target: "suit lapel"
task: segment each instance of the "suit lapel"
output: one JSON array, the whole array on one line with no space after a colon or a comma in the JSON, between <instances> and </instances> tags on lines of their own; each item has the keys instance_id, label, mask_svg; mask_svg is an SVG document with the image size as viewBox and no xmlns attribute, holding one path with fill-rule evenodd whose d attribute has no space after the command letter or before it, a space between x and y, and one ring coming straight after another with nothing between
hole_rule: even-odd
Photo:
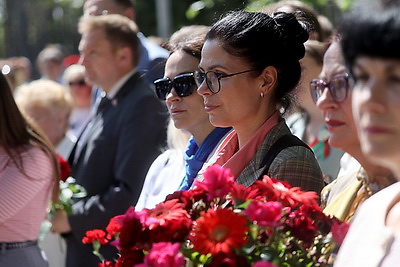
<instances>
[{"instance_id":1,"label":"suit lapel","mask_svg":"<svg viewBox=\"0 0 400 267\"><path fill-rule=\"evenodd\" d=\"M117 93L114 98L109 101L103 108L102 112L93 116L82 132L74 146L68 159L69 163L73 167L78 163L83 155L85 155L87 148L89 142L95 139L94 133L97 137L103 126L104 117L105 117L111 107L117 107L122 100L135 88L135 84L139 81L140 74L136 71L125 83Z\"/></svg>"}]
</instances>

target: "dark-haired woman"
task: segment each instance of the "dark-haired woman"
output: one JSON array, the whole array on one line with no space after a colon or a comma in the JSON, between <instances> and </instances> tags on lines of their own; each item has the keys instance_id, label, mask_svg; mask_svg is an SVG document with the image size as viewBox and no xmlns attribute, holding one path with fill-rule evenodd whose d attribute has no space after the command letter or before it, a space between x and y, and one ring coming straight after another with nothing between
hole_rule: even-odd
<instances>
[{"instance_id":1,"label":"dark-haired woman","mask_svg":"<svg viewBox=\"0 0 400 267\"><path fill-rule=\"evenodd\" d=\"M57 159L49 140L23 117L15 103L9 86L4 76L0 74L0 179L0 266L14 267L27 266L48 266L47 261L43 258L42 253L37 244L37 240L42 222L46 216L46 211L50 199L58 201L58 186L59 172Z\"/></svg>"},{"instance_id":2,"label":"dark-haired woman","mask_svg":"<svg viewBox=\"0 0 400 267\"><path fill-rule=\"evenodd\" d=\"M205 109L213 126L226 127L231 126L235 129L223 142L214 156L206 165L217 164L230 168L238 183L249 186L265 174L306 190L311 190L319 193L323 186L322 174L313 152L302 142L292 135L279 111L289 108L291 95L299 80L301 72L299 60L304 56L305 50L303 43L308 39L308 33L304 26L291 14L280 12L272 15L256 12L237 11L230 13L214 24L207 35L196 79L199 85L198 92L204 99Z\"/></svg>"},{"instance_id":3,"label":"dark-haired woman","mask_svg":"<svg viewBox=\"0 0 400 267\"><path fill-rule=\"evenodd\" d=\"M392 171L398 182L383 189L365 201L357 212L338 254L335 266L376 266L383 267L400 266L400 138L400 16L400 0L382 0L380 1L363 1L359 7L349 14L340 27L342 49L346 63L350 70L355 81L352 93L352 106L362 150L368 159Z\"/></svg>"}]
</instances>

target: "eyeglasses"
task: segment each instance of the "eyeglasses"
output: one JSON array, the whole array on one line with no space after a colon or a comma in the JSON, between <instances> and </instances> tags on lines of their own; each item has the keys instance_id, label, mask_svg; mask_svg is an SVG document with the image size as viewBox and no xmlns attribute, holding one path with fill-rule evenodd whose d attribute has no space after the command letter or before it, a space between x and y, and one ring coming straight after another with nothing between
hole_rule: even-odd
<instances>
[{"instance_id":1,"label":"eyeglasses","mask_svg":"<svg viewBox=\"0 0 400 267\"><path fill-rule=\"evenodd\" d=\"M206 72L195 71L194 73L196 82L198 87L200 87L200 86L204 81L205 80L209 90L214 94L217 94L220 90L221 89L220 82L221 79L234 76L245 73L255 71L258 69L251 69L249 70L248 70L231 74L224 74L216 72L211 70Z\"/></svg>"},{"instance_id":2,"label":"eyeglasses","mask_svg":"<svg viewBox=\"0 0 400 267\"><path fill-rule=\"evenodd\" d=\"M70 87L71 86L82 86L86 85L86 82L84 80L80 80L78 81L71 81L68 83Z\"/></svg>"},{"instance_id":3,"label":"eyeglasses","mask_svg":"<svg viewBox=\"0 0 400 267\"><path fill-rule=\"evenodd\" d=\"M315 79L310 82L310 88L312 99L316 103L323 93L327 87L334 101L338 103L343 102L347 97L348 92L349 88L349 74L340 74L336 75L327 83L324 81L319 79Z\"/></svg>"},{"instance_id":4,"label":"eyeglasses","mask_svg":"<svg viewBox=\"0 0 400 267\"><path fill-rule=\"evenodd\" d=\"M185 97L190 95L197 89L196 84L194 77L194 73L187 73L176 76L172 81L168 78L164 78L154 81L157 96L161 100L166 100L167 95L174 89L176 93L179 97Z\"/></svg>"}]
</instances>

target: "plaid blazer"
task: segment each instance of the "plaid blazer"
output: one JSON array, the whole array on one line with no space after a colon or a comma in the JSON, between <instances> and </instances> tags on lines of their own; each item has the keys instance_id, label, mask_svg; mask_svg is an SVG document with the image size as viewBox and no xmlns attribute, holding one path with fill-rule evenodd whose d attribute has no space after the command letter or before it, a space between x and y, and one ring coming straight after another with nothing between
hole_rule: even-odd
<instances>
[{"instance_id":1,"label":"plaid blazer","mask_svg":"<svg viewBox=\"0 0 400 267\"><path fill-rule=\"evenodd\" d=\"M287 182L292 186L296 186L305 191L316 191L319 195L324 185L324 184L320 167L312 151L302 146L294 146L283 149L275 158L271 164L267 174L271 177ZM266 166L262 166L262 162L268 151L275 142L283 135L292 134L286 123L283 117L278 124L269 132L260 148L258 150L253 158L240 174L236 181L237 183L249 186L259 179L263 173Z\"/></svg>"}]
</instances>

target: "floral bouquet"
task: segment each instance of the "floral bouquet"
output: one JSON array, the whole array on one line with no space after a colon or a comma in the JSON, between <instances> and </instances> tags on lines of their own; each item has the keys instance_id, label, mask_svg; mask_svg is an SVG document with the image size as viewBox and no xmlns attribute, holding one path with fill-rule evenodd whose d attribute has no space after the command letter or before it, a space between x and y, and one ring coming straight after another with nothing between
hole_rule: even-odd
<instances>
[{"instance_id":1,"label":"floral bouquet","mask_svg":"<svg viewBox=\"0 0 400 267\"><path fill-rule=\"evenodd\" d=\"M235 182L230 170L215 165L208 168L204 175L204 181L195 180L195 188L187 191L177 191L153 209L144 209L138 212L132 207L123 215L112 218L105 231L99 229L88 231L82 241L87 244L93 244L95 254L99 256L102 262L99 266L244 266L266 267L279 266L331 266L330 257L343 238L347 224L341 223L336 219L325 216L317 204L317 195L313 192L303 192L297 187L291 187L286 183L267 176L247 188ZM115 262L104 259L100 253L100 246L109 243L118 248L119 254Z\"/></svg>"},{"instance_id":2,"label":"floral bouquet","mask_svg":"<svg viewBox=\"0 0 400 267\"><path fill-rule=\"evenodd\" d=\"M49 219L53 218L56 212L60 210L65 210L68 215L72 214L72 198L82 198L86 196L86 190L81 186L77 184L74 178L70 176L71 172L70 167L67 161L59 155L57 154L60 171L60 180L59 184L60 190L58 203L53 203L53 201L50 202L49 209L48 217ZM50 220L46 220L42 222L41 228L41 232L39 238L41 240L43 240L45 236L49 231L52 226Z\"/></svg>"},{"instance_id":3,"label":"floral bouquet","mask_svg":"<svg viewBox=\"0 0 400 267\"><path fill-rule=\"evenodd\" d=\"M80 185L76 184L76 180L69 175L71 174L70 167L67 161L66 161L58 154L58 159L59 163L61 176L60 179L60 190L58 203L51 203L50 214L49 216L52 217L56 211L61 210L65 210L68 215L72 214L72 198L82 198L86 196L86 190Z\"/></svg>"}]
</instances>

